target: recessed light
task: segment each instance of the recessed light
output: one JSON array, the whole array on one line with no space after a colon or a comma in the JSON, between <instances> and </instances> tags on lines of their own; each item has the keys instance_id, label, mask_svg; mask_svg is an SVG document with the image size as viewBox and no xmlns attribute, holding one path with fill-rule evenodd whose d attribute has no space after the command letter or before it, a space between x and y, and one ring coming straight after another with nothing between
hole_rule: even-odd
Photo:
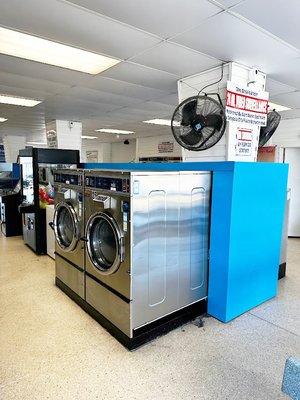
<instances>
[{"instance_id":1,"label":"recessed light","mask_svg":"<svg viewBox=\"0 0 300 400\"><path fill-rule=\"evenodd\" d=\"M36 106L36 105L41 103L42 102L38 100L25 98L21 97L17 97L4 94L0 94L0 103L5 104L15 105L19 106L32 107Z\"/></svg>"},{"instance_id":2,"label":"recessed light","mask_svg":"<svg viewBox=\"0 0 300 400\"><path fill-rule=\"evenodd\" d=\"M12 30L0 27L0 53L25 59L65 68L91 74L98 74L119 63L121 61L91 52L83 50L70 46L22 33Z\"/></svg>"},{"instance_id":3,"label":"recessed light","mask_svg":"<svg viewBox=\"0 0 300 400\"><path fill-rule=\"evenodd\" d=\"M47 145L47 143L43 142L27 142L28 145Z\"/></svg>"},{"instance_id":4,"label":"recessed light","mask_svg":"<svg viewBox=\"0 0 300 400\"><path fill-rule=\"evenodd\" d=\"M121 135L127 135L134 134L134 132L133 131L121 130L115 129L104 128L100 129L97 129L96 132L109 133L111 133Z\"/></svg>"},{"instance_id":5,"label":"recessed light","mask_svg":"<svg viewBox=\"0 0 300 400\"><path fill-rule=\"evenodd\" d=\"M274 109L279 112L284 111L291 110L291 108L277 104L272 102L268 102L269 110L273 110Z\"/></svg>"},{"instance_id":6,"label":"recessed light","mask_svg":"<svg viewBox=\"0 0 300 400\"><path fill-rule=\"evenodd\" d=\"M7 118L0 117L0 123L3 122L7 121Z\"/></svg>"},{"instance_id":7,"label":"recessed light","mask_svg":"<svg viewBox=\"0 0 300 400\"><path fill-rule=\"evenodd\" d=\"M144 123L157 125L170 126L171 126L171 120L163 119L151 119L153 120L149 120L143 121Z\"/></svg>"},{"instance_id":8,"label":"recessed light","mask_svg":"<svg viewBox=\"0 0 300 400\"><path fill-rule=\"evenodd\" d=\"M81 136L82 139L98 139L98 137L96 136Z\"/></svg>"}]
</instances>

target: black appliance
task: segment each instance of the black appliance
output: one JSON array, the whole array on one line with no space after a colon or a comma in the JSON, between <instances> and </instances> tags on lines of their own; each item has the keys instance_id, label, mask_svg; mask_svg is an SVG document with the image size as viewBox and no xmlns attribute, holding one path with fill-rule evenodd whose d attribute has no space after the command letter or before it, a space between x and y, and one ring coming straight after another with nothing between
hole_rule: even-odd
<instances>
[{"instance_id":1,"label":"black appliance","mask_svg":"<svg viewBox=\"0 0 300 400\"><path fill-rule=\"evenodd\" d=\"M53 204L54 190L54 181L53 170L57 168L65 168L76 167L79 162L79 150L56 149L34 148L30 147L19 151L19 162L21 165L21 175L22 203L19 208L22 215L22 225L24 242L37 254L47 254L46 225L46 204Z\"/></svg>"},{"instance_id":2,"label":"black appliance","mask_svg":"<svg viewBox=\"0 0 300 400\"><path fill-rule=\"evenodd\" d=\"M20 166L16 163L0 163L0 227L2 234L8 237L13 236L21 235L22 231L21 216L18 210L18 207L21 201L20 182Z\"/></svg>"}]
</instances>

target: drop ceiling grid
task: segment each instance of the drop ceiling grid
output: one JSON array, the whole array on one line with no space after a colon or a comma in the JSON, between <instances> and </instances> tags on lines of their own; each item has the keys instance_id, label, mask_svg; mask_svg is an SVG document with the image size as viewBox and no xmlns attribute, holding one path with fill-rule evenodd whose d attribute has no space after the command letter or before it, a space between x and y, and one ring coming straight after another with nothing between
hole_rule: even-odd
<instances>
[{"instance_id":1,"label":"drop ceiling grid","mask_svg":"<svg viewBox=\"0 0 300 400\"><path fill-rule=\"evenodd\" d=\"M71 1L60 0L51 3L63 4L63 9L77 8L69 17L85 14L84 20L99 21L103 22L105 28L120 25L116 32L122 37L122 47L114 46L115 54L122 55L125 60L115 67L98 76L92 77L72 71L68 71L22 60L6 57L4 69L9 72L11 66L16 73L16 88L26 90L29 82L20 78L25 71L25 78L40 79L36 81L37 87L44 96L48 96L49 110L48 115L52 114L55 117L58 106L52 104L57 98L54 94L65 95L61 101L59 115L63 116L64 111L69 115L73 108L74 115L78 110L78 115L87 120L90 115L94 115L103 103L104 111L98 114L100 122L108 121L111 114L111 122L118 122L106 107L110 107L114 110L123 109L118 118L125 118L127 114L129 120L142 117L140 110L146 115L150 112L156 112L157 108L154 103L158 104L161 97L163 104L169 105L163 99L176 94L176 82L180 77L194 73L210 67L209 62L218 64L223 57L218 54L211 54L210 49L203 52L203 48L197 48L176 41L183 32L165 37L104 15L74 3L106 3L112 5L112 1L104 0L93 1L89 0ZM208 1L188 0L184 4L191 3L195 8L200 4L209 3L213 5L210 12L200 22L197 27L216 21L220 16L230 15L259 32L262 36L278 42L278 49L288 48L286 55L294 54L294 47L285 41L254 22L247 19L247 15L238 15L239 7L246 6L250 2L231 0ZM13 29L21 29L32 27L28 13L26 18L19 19L22 14L18 8L18 16L14 16L6 7L5 12L9 14L10 22L14 21L17 26L11 25ZM49 17L53 18L61 8L57 4L50 14L44 9L44 19L34 24L35 34L45 28L42 22ZM105 98L105 92L122 97L117 98L112 96L110 102L99 101L96 93L91 93L90 100L87 92L80 93L80 87L99 91L99 99ZM88 42L90 31L78 43L72 38L73 44L87 50L86 45L96 48L100 45L94 41ZM61 37L48 21L46 28L55 30L57 40L66 44L65 40L69 37L65 31ZM78 99L78 107L74 107L71 94L73 89ZM7 87L12 87L13 73L5 81ZM127 46L126 41L133 38L137 35L137 43ZM39 0L29 0L26 5L29 10L31 5L37 5ZM75 28L74 21L67 21L66 31L70 27ZM12 0L5 3L11 10L16 0ZM197 30L193 24L187 27L187 31L192 32ZM0 24L4 23L5 15L2 11L0 18ZM101 48L100 53L112 51L107 44L106 50ZM57 84L57 92L53 93L56 89L46 82ZM117 104L123 97L125 106ZM139 107L134 107L140 97ZM129 0L131 4L141 0ZM127 37L120 33L130 32ZM174 96L169 106L173 106ZM81 36L77 31L75 38ZM54 23L59 24L61 17ZM194 67L198 59L200 63ZM177 55L178 65L175 65ZM141 110L144 104L146 110ZM297 90L292 86L291 91ZM148 38L143 42L141 38ZM126 89L126 96L122 94ZM112 43L111 36L108 42ZM19 69L15 64L20 64ZM2 66L0 55L1 71ZM168 55L170 60L168 64Z\"/></svg>"}]
</instances>

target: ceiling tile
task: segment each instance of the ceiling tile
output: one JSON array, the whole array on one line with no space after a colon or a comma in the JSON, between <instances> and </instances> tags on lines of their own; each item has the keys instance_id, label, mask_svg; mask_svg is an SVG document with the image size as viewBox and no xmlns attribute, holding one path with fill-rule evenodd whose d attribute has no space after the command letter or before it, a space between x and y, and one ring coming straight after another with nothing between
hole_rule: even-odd
<instances>
[{"instance_id":1,"label":"ceiling tile","mask_svg":"<svg viewBox=\"0 0 300 400\"><path fill-rule=\"evenodd\" d=\"M0 55L0 65L1 71L33 78L47 81L51 82L55 82L69 86L76 84L83 84L91 76L86 74L66 69L39 63L18 58L4 55Z\"/></svg>"},{"instance_id":2,"label":"ceiling tile","mask_svg":"<svg viewBox=\"0 0 300 400\"><path fill-rule=\"evenodd\" d=\"M175 74L181 77L183 77L204 71L221 64L222 63L218 60L182 46L169 42L165 42L133 58L131 61Z\"/></svg>"},{"instance_id":3,"label":"ceiling tile","mask_svg":"<svg viewBox=\"0 0 300 400\"><path fill-rule=\"evenodd\" d=\"M203 20L219 12L220 8L206 0L192 0L178 1L174 3L174 0L153 0L149 1L133 0L113 0L70 0L74 3L108 16L115 19L139 28L145 31L153 33L161 37L167 38L198 25Z\"/></svg>"},{"instance_id":4,"label":"ceiling tile","mask_svg":"<svg viewBox=\"0 0 300 400\"><path fill-rule=\"evenodd\" d=\"M52 40L84 49L122 59L130 57L158 43L160 40L154 36L104 17L75 6L68 2L56 0L48 1L44 1L41 7L41 0L27 0L25 1L15 0L1 2L0 24L4 26L30 33Z\"/></svg>"},{"instance_id":5,"label":"ceiling tile","mask_svg":"<svg viewBox=\"0 0 300 400\"><path fill-rule=\"evenodd\" d=\"M297 52L284 45L280 42L232 15L224 13L210 19L202 24L197 28L177 37L175 41L179 43L210 55L222 60L239 62L245 65L251 66L255 66L267 72L277 63L279 58L289 60L297 56Z\"/></svg>"},{"instance_id":6,"label":"ceiling tile","mask_svg":"<svg viewBox=\"0 0 300 400\"><path fill-rule=\"evenodd\" d=\"M79 99L85 100L93 102L98 103L110 104L116 107L129 106L139 104L142 100L129 97L123 96L101 91L96 90L88 88L77 86L79 87L74 87L64 92L64 95Z\"/></svg>"},{"instance_id":7,"label":"ceiling tile","mask_svg":"<svg viewBox=\"0 0 300 400\"><path fill-rule=\"evenodd\" d=\"M278 63L274 64L271 72L269 76L273 79L279 81L296 88L300 90L300 73L299 75L300 67L300 58L298 58L290 61L286 59L284 63Z\"/></svg>"},{"instance_id":8,"label":"ceiling tile","mask_svg":"<svg viewBox=\"0 0 300 400\"><path fill-rule=\"evenodd\" d=\"M300 108L300 91L296 91L298 92L294 92L285 94L280 94L271 98L276 103L292 108Z\"/></svg>"},{"instance_id":9,"label":"ceiling tile","mask_svg":"<svg viewBox=\"0 0 300 400\"><path fill-rule=\"evenodd\" d=\"M279 94L292 92L296 90L294 87L284 84L275 80L271 79L268 77L267 76L266 85L266 91L270 93L270 96L275 96Z\"/></svg>"},{"instance_id":10,"label":"ceiling tile","mask_svg":"<svg viewBox=\"0 0 300 400\"><path fill-rule=\"evenodd\" d=\"M263 0L265 1L257 0L253 0L249 1L246 1L234 8L234 12L235 12L250 20L261 27L284 40L288 43L300 49L299 21L300 19L300 9L299 0L289 0L288 2L285 0Z\"/></svg>"},{"instance_id":11,"label":"ceiling tile","mask_svg":"<svg viewBox=\"0 0 300 400\"><path fill-rule=\"evenodd\" d=\"M101 75L119 80L136 84L143 86L150 87L162 90L166 90L173 91L177 89L177 83L178 77L174 75L158 70L154 69L141 65L129 62L123 62L106 71Z\"/></svg>"},{"instance_id":12,"label":"ceiling tile","mask_svg":"<svg viewBox=\"0 0 300 400\"><path fill-rule=\"evenodd\" d=\"M221 5L221 6L226 8L234 6L240 3L242 3L248 0L217 0L215 1Z\"/></svg>"},{"instance_id":13,"label":"ceiling tile","mask_svg":"<svg viewBox=\"0 0 300 400\"><path fill-rule=\"evenodd\" d=\"M166 96L171 91L165 91L131 83L98 75L99 76L92 77L85 82L84 86L94 89L99 90L106 92L124 96L129 97L146 100L156 99L163 96Z\"/></svg>"},{"instance_id":14,"label":"ceiling tile","mask_svg":"<svg viewBox=\"0 0 300 400\"><path fill-rule=\"evenodd\" d=\"M69 88L70 86L59 83L57 83L40 79L36 79L20 75L16 75L11 73L3 72L2 73L0 69L0 81L2 85L8 86L25 89L32 89L41 91L46 92L50 94L55 94L60 93Z\"/></svg>"},{"instance_id":15,"label":"ceiling tile","mask_svg":"<svg viewBox=\"0 0 300 400\"><path fill-rule=\"evenodd\" d=\"M49 95L43 91L32 89L17 88L0 84L0 93L9 95L23 97L30 98L43 101Z\"/></svg>"}]
</instances>

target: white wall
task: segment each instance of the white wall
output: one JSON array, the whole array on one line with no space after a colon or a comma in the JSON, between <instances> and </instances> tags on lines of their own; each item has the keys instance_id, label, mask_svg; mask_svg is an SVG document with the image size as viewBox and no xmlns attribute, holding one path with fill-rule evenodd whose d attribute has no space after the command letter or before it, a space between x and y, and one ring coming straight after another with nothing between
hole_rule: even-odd
<instances>
[{"instance_id":1,"label":"white wall","mask_svg":"<svg viewBox=\"0 0 300 400\"><path fill-rule=\"evenodd\" d=\"M172 134L168 135L164 135L148 137L140 138L137 139L137 159L145 157L182 157L182 149L179 145L174 138ZM170 142L174 143L174 149L172 153L158 153L158 145L163 142Z\"/></svg>"},{"instance_id":2,"label":"white wall","mask_svg":"<svg viewBox=\"0 0 300 400\"><path fill-rule=\"evenodd\" d=\"M82 141L81 137L82 133L82 122L77 122L60 120L56 120L56 129L58 145L58 148L63 149L75 149L80 150L82 145Z\"/></svg>"},{"instance_id":3,"label":"white wall","mask_svg":"<svg viewBox=\"0 0 300 400\"><path fill-rule=\"evenodd\" d=\"M111 162L130 162L135 161L136 157L136 140L129 140L129 145L125 145L122 140L122 142L116 142L111 144Z\"/></svg>"},{"instance_id":4,"label":"white wall","mask_svg":"<svg viewBox=\"0 0 300 400\"><path fill-rule=\"evenodd\" d=\"M281 120L281 121L277 129L271 139L268 143L269 144L275 145L279 147L300 147L300 117L295 119L291 119Z\"/></svg>"},{"instance_id":5,"label":"white wall","mask_svg":"<svg viewBox=\"0 0 300 400\"><path fill-rule=\"evenodd\" d=\"M25 136L18 136L8 135L3 137L3 143L5 155L6 162L12 163L17 161L17 158L19 154L19 150L25 148L26 144L26 140Z\"/></svg>"},{"instance_id":6,"label":"white wall","mask_svg":"<svg viewBox=\"0 0 300 400\"><path fill-rule=\"evenodd\" d=\"M89 151L94 150L98 152L98 158L97 162L111 162L111 144L109 143L102 143L96 140L83 140L82 143L81 154L81 158L82 162L88 162L86 152Z\"/></svg>"}]
</instances>

